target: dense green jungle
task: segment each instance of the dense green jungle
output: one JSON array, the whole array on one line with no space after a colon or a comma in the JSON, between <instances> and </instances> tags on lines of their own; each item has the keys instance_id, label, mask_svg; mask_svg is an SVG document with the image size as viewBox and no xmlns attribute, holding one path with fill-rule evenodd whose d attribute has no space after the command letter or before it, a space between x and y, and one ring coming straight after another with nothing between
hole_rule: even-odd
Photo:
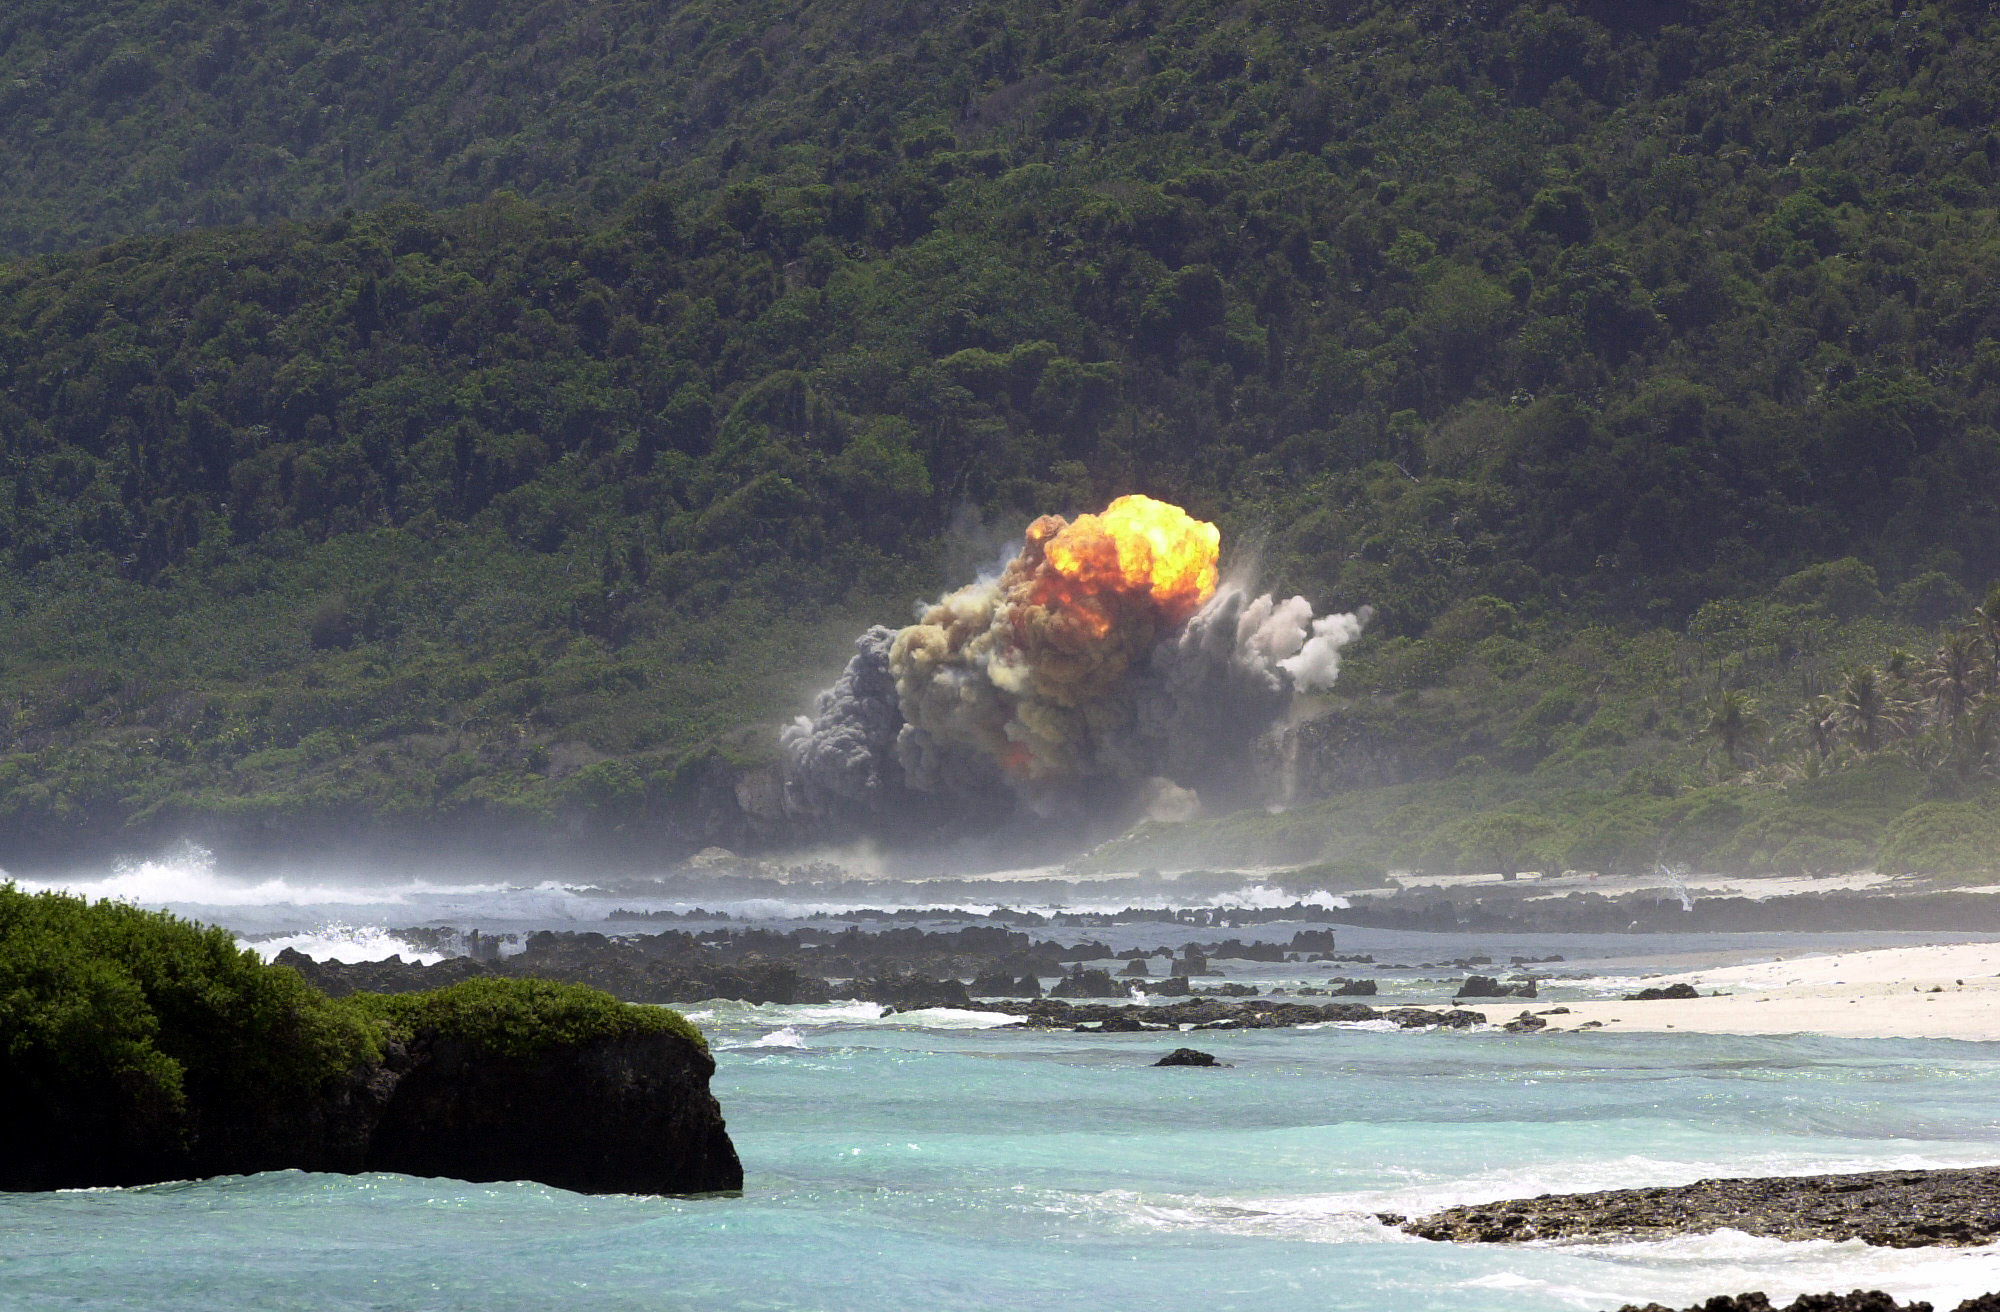
<instances>
[{"instance_id":1,"label":"dense green jungle","mask_svg":"<svg viewBox=\"0 0 2000 1312\"><path fill-rule=\"evenodd\" d=\"M204 841L225 852L460 853L657 868L709 843L755 849L805 839L775 807L775 729L837 672L855 632L963 580L1029 519L1141 490L1219 522L1234 562L1329 609L1374 605L1378 618L1285 748L1289 808L1144 830L1093 859L1276 861L1349 882L1372 870L1691 869L1819 873L1871 866L1947 880L1981 879L2000 856L2000 532L2000 16L1973 0L1408 0L1050 0L641 3L637 0L12 0L0 20L0 865L20 872Z\"/></svg>"}]
</instances>

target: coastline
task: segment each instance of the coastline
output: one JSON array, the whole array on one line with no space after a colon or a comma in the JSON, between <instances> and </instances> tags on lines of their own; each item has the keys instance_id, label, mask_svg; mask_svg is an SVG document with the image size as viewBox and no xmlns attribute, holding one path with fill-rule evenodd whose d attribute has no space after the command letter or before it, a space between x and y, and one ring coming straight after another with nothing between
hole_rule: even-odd
<instances>
[{"instance_id":1,"label":"coastline","mask_svg":"<svg viewBox=\"0 0 2000 1312\"><path fill-rule=\"evenodd\" d=\"M1638 987L1663 988L1685 983L1703 996L1684 999L1569 1001L1567 1014L1546 1014L1554 1008L1528 1005L1523 1009L1548 1022L1545 1032L1572 1032L1587 1027L1613 1032L1682 1032L1749 1035L1810 1033L1841 1037L1886 1038L1940 1038L1987 1042L2000 1041L2000 941L1927 947L1905 947L1807 955L1761 963L1691 970L1636 980Z\"/></svg>"}]
</instances>

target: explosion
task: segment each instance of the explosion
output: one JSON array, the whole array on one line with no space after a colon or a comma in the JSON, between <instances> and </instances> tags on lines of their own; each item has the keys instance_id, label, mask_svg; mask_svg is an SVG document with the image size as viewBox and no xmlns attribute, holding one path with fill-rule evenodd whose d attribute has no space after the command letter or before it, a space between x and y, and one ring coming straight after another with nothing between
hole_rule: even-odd
<instances>
[{"instance_id":1,"label":"explosion","mask_svg":"<svg viewBox=\"0 0 2000 1312\"><path fill-rule=\"evenodd\" d=\"M1116 499L1101 514L1039 517L998 578L970 584L939 599L900 632L877 626L862 636L845 672L783 735L787 802L796 812L827 817L857 805L877 812L913 802L913 794L981 802L1009 794L1045 811L1080 784L1137 784L1157 778L1211 792L1224 780L1237 790L1251 773L1250 747L1288 711L1293 692L1332 685L1340 647L1358 635L1369 613L1315 618L1303 597L1280 601L1219 583L1220 531L1173 505L1133 494Z\"/></svg>"}]
</instances>

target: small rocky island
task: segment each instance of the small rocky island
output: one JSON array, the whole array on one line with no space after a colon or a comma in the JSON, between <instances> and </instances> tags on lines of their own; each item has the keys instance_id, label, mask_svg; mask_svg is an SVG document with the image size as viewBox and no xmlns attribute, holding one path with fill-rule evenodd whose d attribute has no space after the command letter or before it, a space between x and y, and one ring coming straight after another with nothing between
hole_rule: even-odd
<instances>
[{"instance_id":1,"label":"small rocky island","mask_svg":"<svg viewBox=\"0 0 2000 1312\"><path fill-rule=\"evenodd\" d=\"M696 1193L740 1190L743 1171L708 1083L715 1067L703 1036L675 1011L624 1005L596 989L544 980L480 978L425 992L330 999L288 968L262 963L224 931L117 904L0 887L0 1124L0 1192L125 1185L282 1169L336 1172L387 1171L479 1181L527 1179L583 1192Z\"/></svg>"},{"instance_id":2,"label":"small rocky island","mask_svg":"<svg viewBox=\"0 0 2000 1312\"><path fill-rule=\"evenodd\" d=\"M1842 1295L1834 1292L1802 1295L1782 1308L1776 1306L1761 1292L1751 1292L1736 1296L1718 1296L1679 1312L1937 1312L1930 1303L1915 1300L1905 1305L1883 1291L1857 1291ZM1988 1293L1961 1301L1951 1312L2000 1312L2000 1294ZM1618 1312L1677 1312L1657 1302L1644 1305L1627 1305Z\"/></svg>"},{"instance_id":3,"label":"small rocky island","mask_svg":"<svg viewBox=\"0 0 2000 1312\"><path fill-rule=\"evenodd\" d=\"M1727 1228L1781 1240L1859 1240L1882 1247L1979 1246L2000 1239L2000 1165L1974 1168L1884 1171L1810 1176L1713 1179L1686 1185L1535 1197L1453 1208L1414 1220L1386 1213L1380 1219L1428 1240L1488 1243L1556 1239L1650 1240Z\"/></svg>"}]
</instances>

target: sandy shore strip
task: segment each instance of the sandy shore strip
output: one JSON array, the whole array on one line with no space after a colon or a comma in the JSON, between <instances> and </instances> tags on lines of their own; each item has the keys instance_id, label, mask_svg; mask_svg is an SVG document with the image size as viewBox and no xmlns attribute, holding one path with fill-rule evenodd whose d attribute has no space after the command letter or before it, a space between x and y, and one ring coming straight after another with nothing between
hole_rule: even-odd
<instances>
[{"instance_id":1,"label":"sandy shore strip","mask_svg":"<svg viewBox=\"0 0 2000 1312\"><path fill-rule=\"evenodd\" d=\"M1846 1037L1935 1038L2000 1041L2000 942L1907 947L1797 957L1633 980L1632 991L1686 983L1705 995L1694 999L1566 1002L1570 1014L1545 1016L1550 1031L1573 1030L1594 1023L1606 1031L1759 1034L1815 1033ZM1480 1000L1495 1023L1517 1014L1504 1004ZM1524 1009L1537 1014L1551 1009L1528 1002Z\"/></svg>"}]
</instances>

